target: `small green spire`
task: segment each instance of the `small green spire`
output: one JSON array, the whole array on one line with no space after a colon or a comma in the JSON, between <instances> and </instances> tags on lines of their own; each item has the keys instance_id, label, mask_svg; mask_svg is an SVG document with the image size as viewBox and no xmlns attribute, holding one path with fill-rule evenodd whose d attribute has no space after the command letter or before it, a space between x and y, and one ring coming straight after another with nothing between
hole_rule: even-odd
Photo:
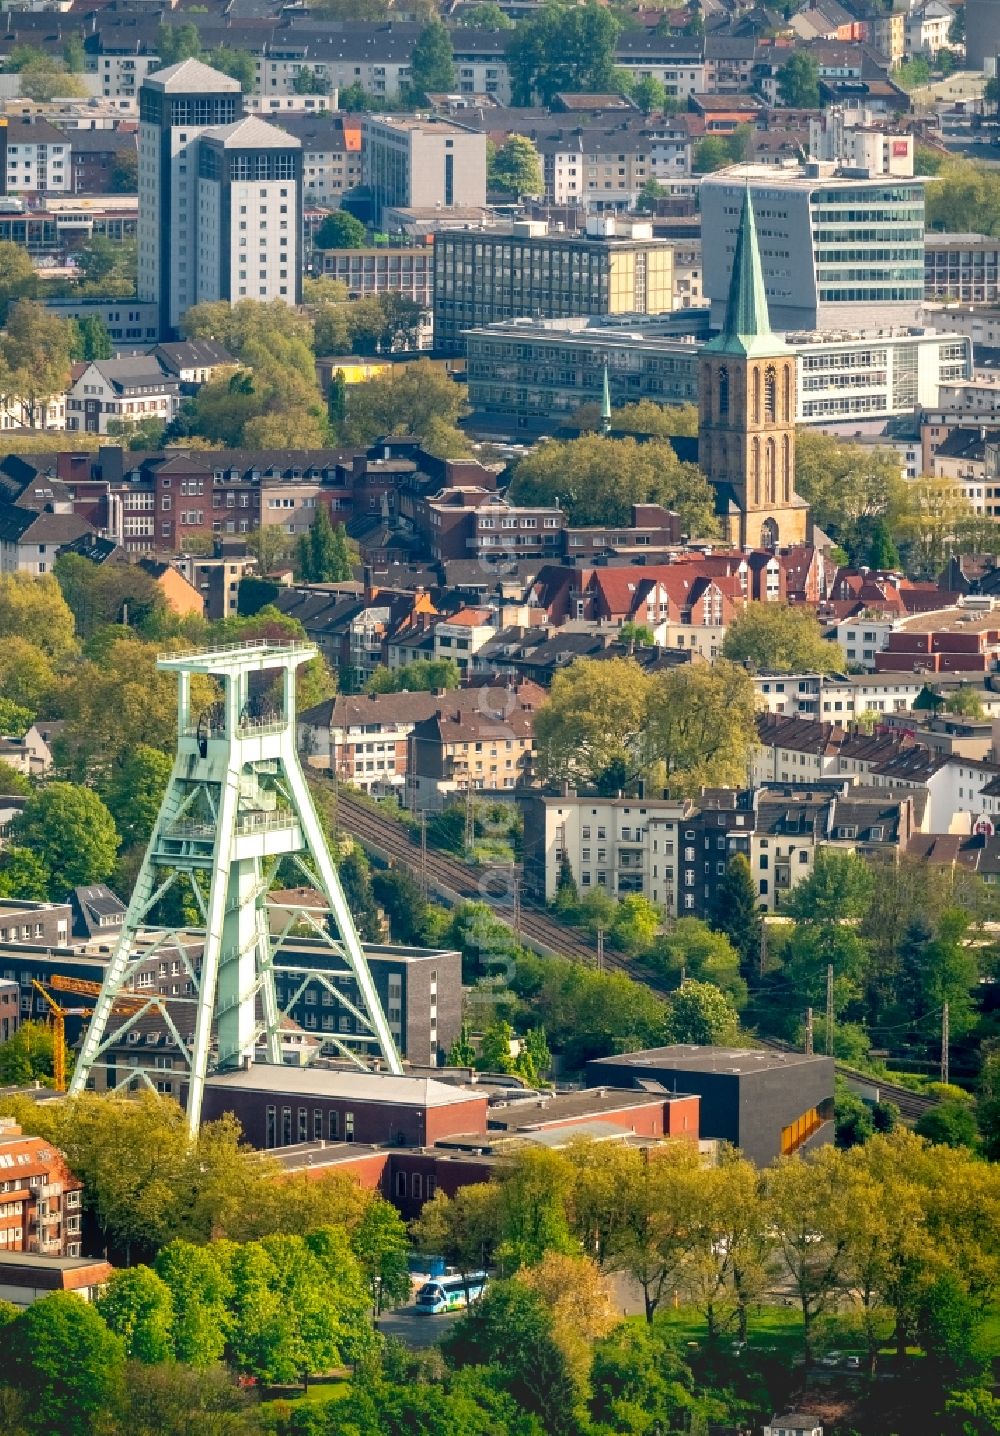
<instances>
[{"instance_id":1,"label":"small green spire","mask_svg":"<svg viewBox=\"0 0 1000 1436\"><path fill-rule=\"evenodd\" d=\"M609 381L609 370L608 361L605 356L603 368L602 404L601 411L601 430L606 435L611 431L611 407Z\"/></svg>"}]
</instances>

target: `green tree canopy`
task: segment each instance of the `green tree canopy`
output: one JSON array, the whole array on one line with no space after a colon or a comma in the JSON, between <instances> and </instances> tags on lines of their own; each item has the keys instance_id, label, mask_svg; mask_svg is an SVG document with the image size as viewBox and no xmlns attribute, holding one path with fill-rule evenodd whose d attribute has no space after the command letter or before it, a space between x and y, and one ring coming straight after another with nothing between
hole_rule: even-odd
<instances>
[{"instance_id":1,"label":"green tree canopy","mask_svg":"<svg viewBox=\"0 0 1000 1436\"><path fill-rule=\"evenodd\" d=\"M512 501L533 505L550 505L559 500L571 524L629 524L633 504L656 502L679 513L684 531L693 536L711 536L717 531L713 491L697 466L679 461L671 445L654 441L640 444L631 439L612 439L590 433L565 443L553 441L536 448L517 463L510 490Z\"/></svg>"},{"instance_id":2,"label":"green tree canopy","mask_svg":"<svg viewBox=\"0 0 1000 1436\"><path fill-rule=\"evenodd\" d=\"M464 393L452 378L427 360L421 360L404 368L348 387L346 399L346 414L341 433L343 442L364 446L383 436L395 434L411 434L422 439L434 419L442 419L452 426L465 409Z\"/></svg>"},{"instance_id":3,"label":"green tree canopy","mask_svg":"<svg viewBox=\"0 0 1000 1436\"><path fill-rule=\"evenodd\" d=\"M164 1281L148 1266L114 1270L105 1290L96 1302L96 1308L110 1330L121 1339L127 1358L147 1364L168 1361L174 1356L173 1337L174 1308L170 1290Z\"/></svg>"},{"instance_id":4,"label":"green tree canopy","mask_svg":"<svg viewBox=\"0 0 1000 1436\"><path fill-rule=\"evenodd\" d=\"M26 1397L26 1428L39 1436L92 1436L96 1421L106 1409L113 1407L121 1392L124 1373L124 1351L119 1338L111 1333L96 1309L72 1292L57 1292L31 1304L4 1328L4 1347L0 1368L5 1376Z\"/></svg>"},{"instance_id":5,"label":"green tree canopy","mask_svg":"<svg viewBox=\"0 0 1000 1436\"><path fill-rule=\"evenodd\" d=\"M345 210L338 210L326 216L316 230L313 239L314 245L320 250L341 249L355 249L363 247L367 241L367 232L365 226L354 216Z\"/></svg>"},{"instance_id":6,"label":"green tree canopy","mask_svg":"<svg viewBox=\"0 0 1000 1436\"><path fill-rule=\"evenodd\" d=\"M451 37L449 31L439 19L435 17L423 28L413 49L410 64L409 88L416 97L424 98L430 92L448 92L454 89L456 81L456 72Z\"/></svg>"},{"instance_id":7,"label":"green tree canopy","mask_svg":"<svg viewBox=\"0 0 1000 1436\"><path fill-rule=\"evenodd\" d=\"M671 996L666 1024L668 1041L701 1045L732 1045L738 1041L739 1027L738 1017L730 996L711 983L688 980Z\"/></svg>"},{"instance_id":8,"label":"green tree canopy","mask_svg":"<svg viewBox=\"0 0 1000 1436\"><path fill-rule=\"evenodd\" d=\"M108 880L113 872L120 840L112 817L102 800L90 789L63 782L54 782L33 794L12 826L13 841L38 853L49 871L49 892L53 900L63 901L74 887Z\"/></svg>"},{"instance_id":9,"label":"green tree canopy","mask_svg":"<svg viewBox=\"0 0 1000 1436\"><path fill-rule=\"evenodd\" d=\"M530 105L538 99L547 106L558 92L589 92L606 93L614 89L614 48L622 24L616 14L591 0L575 7L548 6L516 27L508 46L508 62L515 105Z\"/></svg>"},{"instance_id":10,"label":"green tree canopy","mask_svg":"<svg viewBox=\"0 0 1000 1436\"><path fill-rule=\"evenodd\" d=\"M794 52L777 73L777 86L779 99L787 107L800 109L817 109L819 105L819 64L815 57L802 50Z\"/></svg>"},{"instance_id":11,"label":"green tree canopy","mask_svg":"<svg viewBox=\"0 0 1000 1436\"><path fill-rule=\"evenodd\" d=\"M555 676L548 698L536 715L535 736L538 771L543 780L579 782L617 789L641 774L658 774L675 793L690 793L705 785L728 785L742 781L757 732L752 684L744 671L722 660L714 665L686 665L649 675L632 659L608 660L579 660Z\"/></svg>"},{"instance_id":12,"label":"green tree canopy","mask_svg":"<svg viewBox=\"0 0 1000 1436\"><path fill-rule=\"evenodd\" d=\"M736 663L750 663L760 672L801 672L840 673L846 669L846 657L837 643L823 639L819 623L812 609L791 607L783 603L756 603L752 603L728 626L723 644L723 655Z\"/></svg>"},{"instance_id":13,"label":"green tree canopy","mask_svg":"<svg viewBox=\"0 0 1000 1436\"><path fill-rule=\"evenodd\" d=\"M490 187L510 193L519 199L525 195L540 196L545 192L539 153L533 141L521 135L511 134L501 147L492 151L489 157L488 182Z\"/></svg>"}]
</instances>

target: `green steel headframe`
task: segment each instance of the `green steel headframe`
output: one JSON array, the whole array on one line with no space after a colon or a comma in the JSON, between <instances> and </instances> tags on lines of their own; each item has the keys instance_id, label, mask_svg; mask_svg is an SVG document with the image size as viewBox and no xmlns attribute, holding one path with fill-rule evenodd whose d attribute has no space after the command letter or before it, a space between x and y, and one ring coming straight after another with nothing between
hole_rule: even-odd
<instances>
[{"instance_id":1,"label":"green steel headframe","mask_svg":"<svg viewBox=\"0 0 1000 1436\"><path fill-rule=\"evenodd\" d=\"M161 656L158 668L176 673L178 682L178 743L173 770L83 1044L69 1091L80 1093L96 1068L119 1076L110 1053L146 1013L158 1013L188 1071L187 1119L192 1133L199 1126L206 1075L242 1065L262 1041L268 1064L282 1061L276 970L296 980L287 1009L314 978L353 1016L356 1033L325 1034L327 1040L359 1066L365 1066L358 1049L376 1045L389 1072L400 1074L401 1063L301 768L296 749L295 678L298 666L317 655L311 644L256 642L188 654ZM353 1003L325 970L279 964L277 958L292 929L304 925L332 949L354 976L359 999ZM178 955L193 996L184 1001L135 988L137 971L158 953ZM266 903L273 867L283 858L292 859L309 889L325 897L326 906ZM221 697L197 714L192 710L192 675L213 679ZM119 1087L140 1078L153 1088L164 1071L130 1063ZM132 1003L123 1021L114 1012L117 997L145 998L138 1012ZM284 915L281 932L271 934L268 912Z\"/></svg>"}]
</instances>

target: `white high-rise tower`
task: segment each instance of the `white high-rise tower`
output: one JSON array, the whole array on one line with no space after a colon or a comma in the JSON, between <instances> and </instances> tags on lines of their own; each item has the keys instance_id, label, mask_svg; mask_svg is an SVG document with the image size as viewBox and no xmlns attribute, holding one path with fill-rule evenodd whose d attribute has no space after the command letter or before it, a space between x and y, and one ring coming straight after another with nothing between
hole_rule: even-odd
<instances>
[{"instance_id":1,"label":"white high-rise tower","mask_svg":"<svg viewBox=\"0 0 1000 1436\"><path fill-rule=\"evenodd\" d=\"M249 299L298 304L301 292L301 142L272 125L244 114L240 83L192 58L146 76L140 88L138 260L138 298L158 305L161 338L175 337L185 312L198 302Z\"/></svg>"}]
</instances>

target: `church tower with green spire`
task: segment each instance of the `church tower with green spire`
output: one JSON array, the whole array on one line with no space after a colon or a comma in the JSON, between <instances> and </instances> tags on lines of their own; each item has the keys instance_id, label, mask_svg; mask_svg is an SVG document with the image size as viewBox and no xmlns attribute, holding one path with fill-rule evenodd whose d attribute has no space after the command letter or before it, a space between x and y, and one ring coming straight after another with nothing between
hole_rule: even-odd
<instances>
[{"instance_id":1,"label":"church tower with green spire","mask_svg":"<svg viewBox=\"0 0 1000 1436\"><path fill-rule=\"evenodd\" d=\"M795 492L796 357L781 337L771 331L750 188L746 188L738 230L724 327L702 350L699 378L699 464L716 490L716 510L725 538L739 548L783 548L808 541L811 535L808 506Z\"/></svg>"}]
</instances>

